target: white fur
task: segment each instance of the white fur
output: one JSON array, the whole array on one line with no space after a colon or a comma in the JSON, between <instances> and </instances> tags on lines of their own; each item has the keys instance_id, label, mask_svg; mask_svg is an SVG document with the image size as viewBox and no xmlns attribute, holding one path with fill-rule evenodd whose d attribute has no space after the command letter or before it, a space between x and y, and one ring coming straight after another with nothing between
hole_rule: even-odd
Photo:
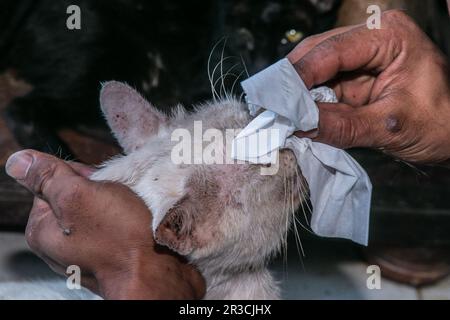
<instances>
[{"instance_id":1,"label":"white fur","mask_svg":"<svg viewBox=\"0 0 450 320\"><path fill-rule=\"evenodd\" d=\"M280 156L280 169L276 176L260 176L260 166L247 164L211 165L174 165L170 159L170 151L174 144L169 137L175 128L184 128L192 131L194 120L203 120L203 130L214 128L221 130L245 127L251 119L244 104L234 100L224 100L216 103L209 103L200 107L192 114L186 114L181 109L153 135L149 137L143 146L125 156L121 156L108 161L92 176L92 180L112 180L126 184L142 198L151 210L153 217L153 231L155 232L168 211L185 195L197 191L188 185L188 181L194 181L194 187L204 185L207 191L209 185L217 186L217 198L213 201L209 198L203 203L199 203L199 208L205 208L196 212L203 224L194 234L200 239L201 246L195 247L186 254L189 261L198 267L207 281L207 290L206 299L276 299L280 297L278 287L267 268L268 260L279 251L287 233L293 213L303 199L302 178L299 174L295 158L290 151L282 152ZM208 213L209 208L221 208Z\"/></svg>"}]
</instances>

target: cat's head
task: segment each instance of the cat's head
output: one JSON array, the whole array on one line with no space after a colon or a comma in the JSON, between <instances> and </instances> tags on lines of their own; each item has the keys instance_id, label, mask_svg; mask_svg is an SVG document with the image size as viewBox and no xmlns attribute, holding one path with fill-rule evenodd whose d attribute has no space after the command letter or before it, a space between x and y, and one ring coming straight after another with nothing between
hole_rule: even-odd
<instances>
[{"instance_id":1,"label":"cat's head","mask_svg":"<svg viewBox=\"0 0 450 320\"><path fill-rule=\"evenodd\" d=\"M300 174L294 154L289 150L281 150L279 157L279 168L273 175L261 175L261 165L245 163L231 163L225 139L232 139L237 132L226 129L242 129L252 120L245 105L234 99L208 103L187 114L181 107L170 117L159 112L135 91L127 85L117 82L109 82L102 88L100 100L101 107L107 121L125 154L108 161L92 178L98 180L112 180L124 183L133 189L147 204L153 215L153 230L156 241L199 263L219 259L221 268L233 268L239 260L240 266L260 264L278 250L285 236L294 211L304 199L305 189L304 180ZM192 160L193 164L180 163L180 156ZM205 155L213 155L216 163L212 163ZM198 157L199 151L204 157Z\"/></svg>"}]
</instances>

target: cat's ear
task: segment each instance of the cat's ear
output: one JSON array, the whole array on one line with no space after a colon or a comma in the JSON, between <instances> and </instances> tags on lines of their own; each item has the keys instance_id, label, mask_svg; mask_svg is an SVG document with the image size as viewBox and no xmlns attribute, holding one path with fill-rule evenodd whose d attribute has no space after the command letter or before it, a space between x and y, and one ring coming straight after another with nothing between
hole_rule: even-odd
<instances>
[{"instance_id":1,"label":"cat's ear","mask_svg":"<svg viewBox=\"0 0 450 320\"><path fill-rule=\"evenodd\" d=\"M104 115L114 135L126 153L130 153L143 145L148 138L158 132L160 126L167 122L167 117L157 110L137 92L126 84L114 81L104 83L100 93L100 104Z\"/></svg>"},{"instance_id":2,"label":"cat's ear","mask_svg":"<svg viewBox=\"0 0 450 320\"><path fill-rule=\"evenodd\" d=\"M166 214L155 230L154 237L157 243L161 244L182 255L188 255L200 244L197 238L198 234L196 231L199 222L195 220L199 215L194 201L187 195L177 202Z\"/></svg>"},{"instance_id":3,"label":"cat's ear","mask_svg":"<svg viewBox=\"0 0 450 320\"><path fill-rule=\"evenodd\" d=\"M188 195L177 202L166 214L155 230L154 237L157 243L161 244L182 255L187 255L191 253L195 250L200 249L212 241L213 235L213 228L210 224L210 219L206 219L207 213L201 212L197 205L200 203Z\"/></svg>"},{"instance_id":4,"label":"cat's ear","mask_svg":"<svg viewBox=\"0 0 450 320\"><path fill-rule=\"evenodd\" d=\"M156 229L154 235L156 242L167 247L176 252L182 255L187 255L192 252L194 244L192 225L195 224L191 221L192 216L181 203L179 203L167 212L164 218Z\"/></svg>"}]
</instances>

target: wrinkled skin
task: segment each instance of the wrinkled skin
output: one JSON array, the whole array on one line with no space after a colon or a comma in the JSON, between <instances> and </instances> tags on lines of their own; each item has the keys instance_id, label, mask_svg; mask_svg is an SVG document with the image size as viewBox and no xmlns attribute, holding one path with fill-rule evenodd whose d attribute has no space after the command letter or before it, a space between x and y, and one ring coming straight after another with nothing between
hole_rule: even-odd
<instances>
[{"instance_id":1,"label":"wrinkled skin","mask_svg":"<svg viewBox=\"0 0 450 320\"><path fill-rule=\"evenodd\" d=\"M344 27L305 39L287 56L309 88L324 83L335 89L340 103L335 104L319 103L320 115L319 132L297 132L300 137L309 136L319 141L343 148L356 147L366 147L377 148L390 155L408 162L432 164L441 163L450 160L450 87L448 63L446 58L432 42L408 16L400 11L386 11L382 16L380 30L370 30L364 25Z\"/></svg>"},{"instance_id":2,"label":"wrinkled skin","mask_svg":"<svg viewBox=\"0 0 450 320\"><path fill-rule=\"evenodd\" d=\"M201 298L205 291L205 285L202 277L195 269L169 250L154 243L151 227L151 215L146 205L127 187L115 183L90 181L85 177L92 173L92 169L80 164L65 162L49 155L30 150L25 150L14 154L9 159L6 166L7 173L32 192L35 196L26 231L26 239L31 249L38 255L56 272L64 276L67 266L74 264L80 267L82 275L82 284L107 299L188 299Z\"/></svg>"}]
</instances>

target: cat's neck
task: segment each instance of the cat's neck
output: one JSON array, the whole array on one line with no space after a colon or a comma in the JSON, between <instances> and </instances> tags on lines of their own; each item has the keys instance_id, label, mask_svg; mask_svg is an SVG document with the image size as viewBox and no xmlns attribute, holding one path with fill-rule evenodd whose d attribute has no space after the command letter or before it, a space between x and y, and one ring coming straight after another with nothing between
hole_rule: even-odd
<instances>
[{"instance_id":1,"label":"cat's neck","mask_svg":"<svg viewBox=\"0 0 450 320\"><path fill-rule=\"evenodd\" d=\"M255 270L248 270L237 272L209 272L206 270L201 270L207 282L207 291L205 299L219 299L232 300L236 299L243 300L253 300L280 299L279 287L266 267L262 267Z\"/></svg>"}]
</instances>

